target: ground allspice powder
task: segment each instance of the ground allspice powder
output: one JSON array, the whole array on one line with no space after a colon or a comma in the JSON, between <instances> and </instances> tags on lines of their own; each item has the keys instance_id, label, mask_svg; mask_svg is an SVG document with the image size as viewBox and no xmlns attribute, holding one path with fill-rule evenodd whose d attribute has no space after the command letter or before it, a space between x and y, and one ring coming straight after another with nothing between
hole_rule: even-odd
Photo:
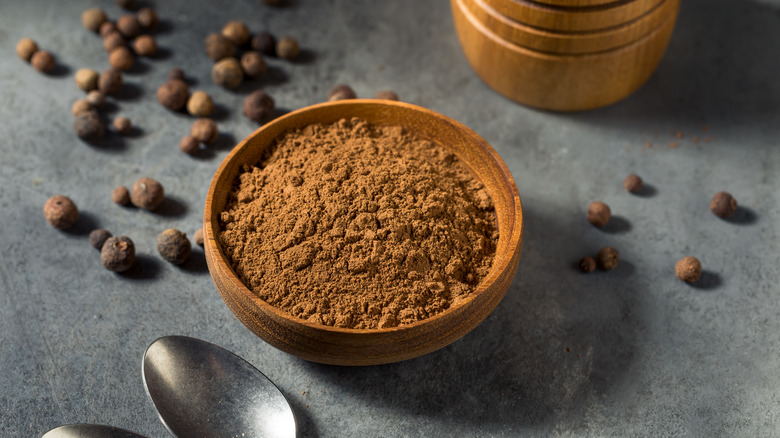
<instances>
[{"instance_id":1,"label":"ground allspice powder","mask_svg":"<svg viewBox=\"0 0 780 438\"><path fill-rule=\"evenodd\" d=\"M219 243L240 279L259 297L274 306L306 321L339 327L363 329L385 328L408 324L434 316L469 296L490 270L499 234L494 206L483 184L474 178L463 163L451 152L400 127L375 126L357 118L326 125L316 124L282 134L256 166L245 166L234 184L220 218Z\"/></svg>"}]
</instances>

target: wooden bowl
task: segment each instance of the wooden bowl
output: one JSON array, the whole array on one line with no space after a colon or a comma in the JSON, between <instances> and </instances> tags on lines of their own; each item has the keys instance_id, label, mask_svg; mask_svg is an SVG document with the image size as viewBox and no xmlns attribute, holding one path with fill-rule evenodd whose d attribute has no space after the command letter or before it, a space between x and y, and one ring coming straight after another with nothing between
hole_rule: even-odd
<instances>
[{"instance_id":1,"label":"wooden bowl","mask_svg":"<svg viewBox=\"0 0 780 438\"><path fill-rule=\"evenodd\" d=\"M624 3L628 0L533 0L539 3L546 5L562 7L585 7L598 6L605 7L614 6L618 4Z\"/></svg>"},{"instance_id":2,"label":"wooden bowl","mask_svg":"<svg viewBox=\"0 0 780 438\"><path fill-rule=\"evenodd\" d=\"M264 125L236 146L220 165L213 178L206 199L204 223L204 244L207 263L218 292L231 310L253 333L280 350L311 361L340 365L368 365L388 363L414 358L448 345L473 329L497 306L509 287L518 265L522 239L522 216L520 198L514 181L507 167L491 146L468 128L440 114L411 104L382 100L356 99L318 104L295 111ZM256 164L278 136L286 131L316 123L330 123L357 116L373 124L401 126L451 151L465 163L485 186L495 205L500 236L491 270L470 297L435 316L412 324L384 329L343 329L308 322L285 313L261 300L239 280L216 239L220 230L218 219L226 204L226 198L242 166Z\"/></svg>"},{"instance_id":3,"label":"wooden bowl","mask_svg":"<svg viewBox=\"0 0 780 438\"><path fill-rule=\"evenodd\" d=\"M463 3L476 19L498 36L510 43L529 49L552 54L587 54L615 49L631 43L652 32L665 23L666 19L677 12L680 0L664 0L645 14L628 23L604 31L584 32L552 32L521 24L505 17L486 4L484 0L463 0Z\"/></svg>"},{"instance_id":4,"label":"wooden bowl","mask_svg":"<svg viewBox=\"0 0 780 438\"><path fill-rule=\"evenodd\" d=\"M451 0L453 14L456 30L465 55L472 67L485 82L501 94L518 102L540 108L561 111L580 111L606 106L624 98L640 87L650 76L660 62L672 33L676 19L676 12L654 31L634 42L617 49L593 54L577 55L552 55L519 47L506 41L484 26L466 7L463 0Z\"/></svg>"},{"instance_id":5,"label":"wooden bowl","mask_svg":"<svg viewBox=\"0 0 780 438\"><path fill-rule=\"evenodd\" d=\"M546 30L562 32L578 32L603 30L625 24L643 15L661 3L664 0L629 0L600 6L588 7L566 7L546 5L529 0L483 0L486 4L500 14L519 23Z\"/></svg>"}]
</instances>

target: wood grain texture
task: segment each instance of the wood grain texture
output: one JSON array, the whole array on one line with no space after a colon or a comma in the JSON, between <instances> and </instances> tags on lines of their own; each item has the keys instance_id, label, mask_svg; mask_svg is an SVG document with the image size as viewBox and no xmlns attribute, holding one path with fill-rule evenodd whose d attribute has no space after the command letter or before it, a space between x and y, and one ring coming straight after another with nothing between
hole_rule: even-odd
<instances>
[{"instance_id":1,"label":"wood grain texture","mask_svg":"<svg viewBox=\"0 0 780 438\"><path fill-rule=\"evenodd\" d=\"M613 7L635 0L527 0L533 2L548 6L570 8L597 7Z\"/></svg>"},{"instance_id":2,"label":"wood grain texture","mask_svg":"<svg viewBox=\"0 0 780 438\"><path fill-rule=\"evenodd\" d=\"M602 31L561 33L548 31L521 24L505 17L494 10L482 0L464 0L463 3L476 19L498 36L510 43L532 50L553 54L582 54L595 53L615 49L629 44L654 31L666 22L667 18L676 13L679 5L679 0L664 0L645 14L628 23Z\"/></svg>"},{"instance_id":3,"label":"wood grain texture","mask_svg":"<svg viewBox=\"0 0 780 438\"><path fill-rule=\"evenodd\" d=\"M645 14L664 0L634 0L595 7L565 8L541 4L526 0L484 0L486 4L500 14L519 23L545 30L561 32L578 32L603 30L622 25L631 21Z\"/></svg>"},{"instance_id":4,"label":"wood grain texture","mask_svg":"<svg viewBox=\"0 0 780 438\"><path fill-rule=\"evenodd\" d=\"M218 291L229 308L253 333L280 350L311 361L340 365L370 365L394 362L416 357L441 348L458 339L476 327L498 304L510 286L519 262L522 239L522 209L516 185L507 167L490 145L468 128L440 114L411 104L381 100L357 99L318 104L290 113L263 126L234 148L221 164L213 178L207 196L204 217L204 249L209 269ZM343 329L311 323L284 313L260 299L241 283L228 262L217 241L219 230L218 216L225 206L228 193L242 165L257 163L276 137L288 130L316 123L329 123L352 117L359 117L374 124L403 126L455 153L485 185L496 206L499 235L496 255L491 270L472 296L457 305L434 317L405 326L371 330Z\"/></svg>"},{"instance_id":5,"label":"wood grain texture","mask_svg":"<svg viewBox=\"0 0 780 438\"><path fill-rule=\"evenodd\" d=\"M551 55L522 48L507 42L481 24L466 8L462 0L451 0L452 9L457 33L466 57L473 68L486 83L503 95L524 104L545 109L564 111L586 110L605 106L621 100L639 88L653 73L665 51L676 21L677 11L660 27L646 36L626 46L613 50L596 54L578 55Z\"/></svg>"}]
</instances>

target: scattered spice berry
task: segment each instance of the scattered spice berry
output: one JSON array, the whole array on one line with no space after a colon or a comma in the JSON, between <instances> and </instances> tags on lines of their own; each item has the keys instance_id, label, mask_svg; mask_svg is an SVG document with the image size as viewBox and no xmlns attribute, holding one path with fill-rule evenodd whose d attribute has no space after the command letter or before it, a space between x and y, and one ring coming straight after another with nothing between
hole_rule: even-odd
<instances>
[{"instance_id":1,"label":"scattered spice berry","mask_svg":"<svg viewBox=\"0 0 780 438\"><path fill-rule=\"evenodd\" d=\"M96 249L100 250L108 238L112 237L112 235L107 229L97 228L99 229L92 230L89 234L89 242L92 247Z\"/></svg>"},{"instance_id":2,"label":"scattered spice berry","mask_svg":"<svg viewBox=\"0 0 780 438\"><path fill-rule=\"evenodd\" d=\"M170 71L168 75L168 80L173 80L175 79L183 81L185 80L185 76L183 70L180 68L175 68L171 70Z\"/></svg>"},{"instance_id":3,"label":"scattered spice berry","mask_svg":"<svg viewBox=\"0 0 780 438\"><path fill-rule=\"evenodd\" d=\"M123 81L121 73L117 69L110 68L101 72L98 82L98 89L105 95L113 95L120 91L123 85Z\"/></svg>"},{"instance_id":4,"label":"scattered spice berry","mask_svg":"<svg viewBox=\"0 0 780 438\"><path fill-rule=\"evenodd\" d=\"M276 56L276 45L277 43L275 37L271 33L263 31L257 34L253 37L251 41L251 45L252 49L261 53L264 55L273 57Z\"/></svg>"},{"instance_id":5,"label":"scattered spice berry","mask_svg":"<svg viewBox=\"0 0 780 438\"><path fill-rule=\"evenodd\" d=\"M121 206L126 206L131 203L130 194L129 190L124 186L118 186L112 190L111 197L113 202Z\"/></svg>"},{"instance_id":6,"label":"scattered spice berry","mask_svg":"<svg viewBox=\"0 0 780 438\"><path fill-rule=\"evenodd\" d=\"M198 245L202 247L204 244L204 235L203 228L199 228L199 229L195 231L193 238L194 242Z\"/></svg>"},{"instance_id":7,"label":"scattered spice berry","mask_svg":"<svg viewBox=\"0 0 780 438\"><path fill-rule=\"evenodd\" d=\"M696 282L701 277L702 271L702 266L699 260L694 257L688 256L678 261L675 266L675 274L679 279L689 283Z\"/></svg>"},{"instance_id":8,"label":"scattered spice berry","mask_svg":"<svg viewBox=\"0 0 780 438\"><path fill-rule=\"evenodd\" d=\"M99 31L99 35L103 38L107 37L110 34L114 32L118 32L116 28L115 24L109 21L106 21L100 26Z\"/></svg>"},{"instance_id":9,"label":"scattered spice berry","mask_svg":"<svg viewBox=\"0 0 780 438\"><path fill-rule=\"evenodd\" d=\"M132 124L129 118L125 117L116 117L113 122L113 127L116 132L121 135L125 135L129 133L132 128Z\"/></svg>"},{"instance_id":10,"label":"scattered spice berry","mask_svg":"<svg viewBox=\"0 0 780 438\"><path fill-rule=\"evenodd\" d=\"M92 143L99 141L105 136L105 128L96 111L83 111L75 116L75 120L73 125L76 135L83 140Z\"/></svg>"},{"instance_id":11,"label":"scattered spice berry","mask_svg":"<svg viewBox=\"0 0 780 438\"><path fill-rule=\"evenodd\" d=\"M618 264L619 258L619 254L617 250L611 247L604 247L598 252L596 260L598 267L603 270L608 271L614 269Z\"/></svg>"},{"instance_id":12,"label":"scattered spice berry","mask_svg":"<svg viewBox=\"0 0 780 438\"><path fill-rule=\"evenodd\" d=\"M156 94L158 102L166 108L176 111L182 110L185 106L189 97L189 88L185 82L181 80L169 80L161 86L158 89Z\"/></svg>"},{"instance_id":13,"label":"scattered spice berry","mask_svg":"<svg viewBox=\"0 0 780 438\"><path fill-rule=\"evenodd\" d=\"M109 57L109 62L112 67L118 70L122 71L126 71L131 69L134 63L134 58L128 47L122 46L114 49L110 52Z\"/></svg>"},{"instance_id":14,"label":"scattered spice berry","mask_svg":"<svg viewBox=\"0 0 780 438\"><path fill-rule=\"evenodd\" d=\"M135 182L132 188L130 196L132 204L139 208L150 211L154 210L161 205L164 200L164 190L162 185L156 180L146 177L142 177Z\"/></svg>"},{"instance_id":15,"label":"scattered spice berry","mask_svg":"<svg viewBox=\"0 0 780 438\"><path fill-rule=\"evenodd\" d=\"M178 230L170 228L165 230L158 235L156 242L158 251L162 258L173 264L179 265L185 262L189 257L191 253L191 245L185 234Z\"/></svg>"},{"instance_id":16,"label":"scattered spice berry","mask_svg":"<svg viewBox=\"0 0 780 438\"><path fill-rule=\"evenodd\" d=\"M99 73L92 69L86 68L82 68L77 70L74 76L75 84L76 82L77 87L86 92L97 89Z\"/></svg>"},{"instance_id":17,"label":"scattered spice berry","mask_svg":"<svg viewBox=\"0 0 780 438\"><path fill-rule=\"evenodd\" d=\"M34 53L38 51L38 46L32 39L28 38L23 38L18 41L16 48L16 52L19 58L26 61L30 61Z\"/></svg>"},{"instance_id":18,"label":"scattered spice berry","mask_svg":"<svg viewBox=\"0 0 780 438\"><path fill-rule=\"evenodd\" d=\"M200 142L194 137L190 135L187 135L182 138L179 145L181 151L189 155L195 155L199 150L200 146Z\"/></svg>"},{"instance_id":19,"label":"scattered spice berry","mask_svg":"<svg viewBox=\"0 0 780 438\"><path fill-rule=\"evenodd\" d=\"M130 39L134 38L141 33L141 27L139 22L135 15L129 14L125 14L118 19L116 23L116 27L120 34L124 37Z\"/></svg>"},{"instance_id":20,"label":"scattered spice berry","mask_svg":"<svg viewBox=\"0 0 780 438\"><path fill-rule=\"evenodd\" d=\"M217 33L212 33L206 37L204 44L205 50L208 57L215 62L228 57L232 57L235 51L235 47L233 43L222 35Z\"/></svg>"},{"instance_id":21,"label":"scattered spice berry","mask_svg":"<svg viewBox=\"0 0 780 438\"><path fill-rule=\"evenodd\" d=\"M243 22L237 21L230 21L222 28L221 34L235 45L240 47L246 45L250 40L250 33L248 28Z\"/></svg>"},{"instance_id":22,"label":"scattered spice berry","mask_svg":"<svg viewBox=\"0 0 780 438\"><path fill-rule=\"evenodd\" d=\"M624 180L623 185L626 190L631 193L638 193L642 189L643 183L642 178L635 174L631 174Z\"/></svg>"},{"instance_id":23,"label":"scattered spice berry","mask_svg":"<svg viewBox=\"0 0 780 438\"><path fill-rule=\"evenodd\" d=\"M737 201L732 195L727 192L722 191L715 194L710 203L710 211L717 216L724 219L731 217L737 211Z\"/></svg>"},{"instance_id":24,"label":"scattered spice berry","mask_svg":"<svg viewBox=\"0 0 780 438\"><path fill-rule=\"evenodd\" d=\"M157 47L155 39L149 35L142 35L133 40L133 49L137 54L141 56L150 57L155 55L157 51Z\"/></svg>"},{"instance_id":25,"label":"scattered spice berry","mask_svg":"<svg viewBox=\"0 0 780 438\"><path fill-rule=\"evenodd\" d=\"M126 46L126 42L124 38L120 34L118 31L115 31L110 33L103 38L103 47L105 51L110 53L117 48Z\"/></svg>"},{"instance_id":26,"label":"scattered spice berry","mask_svg":"<svg viewBox=\"0 0 780 438\"><path fill-rule=\"evenodd\" d=\"M94 32L98 32L102 24L108 20L105 14L101 9L97 8L92 8L84 11L81 16L81 20L84 27L89 30Z\"/></svg>"},{"instance_id":27,"label":"scattered spice berry","mask_svg":"<svg viewBox=\"0 0 780 438\"><path fill-rule=\"evenodd\" d=\"M52 71L55 67L55 62L53 57L50 52L43 50L38 50L32 55L31 59L31 63L34 68L39 71L43 73L48 73Z\"/></svg>"},{"instance_id":28,"label":"scattered spice berry","mask_svg":"<svg viewBox=\"0 0 780 438\"><path fill-rule=\"evenodd\" d=\"M191 94L187 102L186 107L189 114L199 117L208 117L214 111L214 104L211 97L206 92L198 90Z\"/></svg>"},{"instance_id":29,"label":"scattered spice berry","mask_svg":"<svg viewBox=\"0 0 780 438\"><path fill-rule=\"evenodd\" d=\"M149 7L144 7L138 11L136 16L137 20L141 27L148 29L156 27L159 21L155 10Z\"/></svg>"},{"instance_id":30,"label":"scattered spice berry","mask_svg":"<svg viewBox=\"0 0 780 438\"><path fill-rule=\"evenodd\" d=\"M275 102L268 94L261 90L256 90L246 97L243 104L243 112L245 116L254 121L259 123L263 123L273 117L275 109Z\"/></svg>"},{"instance_id":31,"label":"scattered spice berry","mask_svg":"<svg viewBox=\"0 0 780 438\"><path fill-rule=\"evenodd\" d=\"M355 99L357 96L353 89L349 86L345 84L337 84L332 87L329 91L327 95L328 101L332 101L348 99Z\"/></svg>"},{"instance_id":32,"label":"scattered spice berry","mask_svg":"<svg viewBox=\"0 0 780 438\"><path fill-rule=\"evenodd\" d=\"M55 195L48 199L43 208L43 212L44 216L51 226L57 229L66 229L71 227L77 222L79 215L78 209L73 201L69 197L62 195Z\"/></svg>"},{"instance_id":33,"label":"scattered spice berry","mask_svg":"<svg viewBox=\"0 0 780 438\"><path fill-rule=\"evenodd\" d=\"M596 261L591 257L587 256L582 258L579 262L579 268L582 272L587 273L593 272L596 268Z\"/></svg>"},{"instance_id":34,"label":"scattered spice berry","mask_svg":"<svg viewBox=\"0 0 780 438\"><path fill-rule=\"evenodd\" d=\"M601 201L596 201L591 203L588 207L587 214L587 220L592 224L597 227L602 227L607 224L611 216L611 212L609 206Z\"/></svg>"},{"instance_id":35,"label":"scattered spice berry","mask_svg":"<svg viewBox=\"0 0 780 438\"><path fill-rule=\"evenodd\" d=\"M115 3L120 7L127 10L130 10L134 8L136 3L135 0L115 0Z\"/></svg>"},{"instance_id":36,"label":"scattered spice berry","mask_svg":"<svg viewBox=\"0 0 780 438\"><path fill-rule=\"evenodd\" d=\"M74 116L86 111L90 111L93 109L91 104L85 99L78 99L72 104L71 111Z\"/></svg>"},{"instance_id":37,"label":"scattered spice berry","mask_svg":"<svg viewBox=\"0 0 780 438\"><path fill-rule=\"evenodd\" d=\"M398 95L394 92L390 90L384 90L376 93L374 97L376 99L382 99L387 100L398 101L399 99Z\"/></svg>"},{"instance_id":38,"label":"scattered spice berry","mask_svg":"<svg viewBox=\"0 0 780 438\"><path fill-rule=\"evenodd\" d=\"M128 270L135 263L135 247L133 242L128 236L117 236L113 237L109 237L104 243L101 249L101 258L103 266L108 270L116 272L122 272Z\"/></svg>"},{"instance_id":39,"label":"scattered spice berry","mask_svg":"<svg viewBox=\"0 0 780 438\"><path fill-rule=\"evenodd\" d=\"M263 75L267 72L267 66L261 54L256 51L247 51L242 56L240 62L242 68L245 75L251 78L257 78Z\"/></svg>"},{"instance_id":40,"label":"scattered spice berry","mask_svg":"<svg viewBox=\"0 0 780 438\"><path fill-rule=\"evenodd\" d=\"M239 62L239 61L232 57L228 57L220 60L212 67L211 76L214 82L219 85L229 89L235 89L243 82L243 71Z\"/></svg>"},{"instance_id":41,"label":"scattered spice berry","mask_svg":"<svg viewBox=\"0 0 780 438\"><path fill-rule=\"evenodd\" d=\"M85 100L91 105L96 108L99 108L103 106L105 102L105 95L101 91L97 90L93 90L86 94Z\"/></svg>"},{"instance_id":42,"label":"scattered spice berry","mask_svg":"<svg viewBox=\"0 0 780 438\"><path fill-rule=\"evenodd\" d=\"M299 45L296 39L289 37L282 37L277 44L276 51L278 57L283 59L292 61L298 58L300 51Z\"/></svg>"},{"instance_id":43,"label":"scattered spice berry","mask_svg":"<svg viewBox=\"0 0 780 438\"><path fill-rule=\"evenodd\" d=\"M218 129L214 120L207 118L200 118L193 122L191 129L191 136L200 142L207 144L212 143L218 137Z\"/></svg>"}]
</instances>

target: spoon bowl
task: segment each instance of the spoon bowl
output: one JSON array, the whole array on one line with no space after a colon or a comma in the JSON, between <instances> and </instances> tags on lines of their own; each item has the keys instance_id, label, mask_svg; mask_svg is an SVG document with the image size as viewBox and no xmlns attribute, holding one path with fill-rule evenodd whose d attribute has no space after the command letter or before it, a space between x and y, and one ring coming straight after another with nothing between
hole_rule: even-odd
<instances>
[{"instance_id":1,"label":"spoon bowl","mask_svg":"<svg viewBox=\"0 0 780 438\"><path fill-rule=\"evenodd\" d=\"M58 427L49 431L42 436L42 438L146 438L145 436L126 430L111 426L94 424L71 424Z\"/></svg>"}]
</instances>

